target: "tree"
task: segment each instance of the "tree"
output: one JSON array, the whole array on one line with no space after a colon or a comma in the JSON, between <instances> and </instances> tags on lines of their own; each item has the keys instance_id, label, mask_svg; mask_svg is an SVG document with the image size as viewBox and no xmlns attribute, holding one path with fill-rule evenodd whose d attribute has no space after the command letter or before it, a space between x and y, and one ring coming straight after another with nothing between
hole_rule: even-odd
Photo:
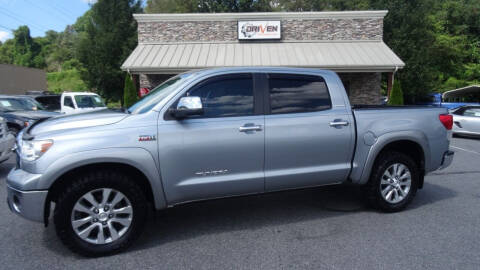
<instances>
[{"instance_id":1,"label":"tree","mask_svg":"<svg viewBox=\"0 0 480 270\"><path fill-rule=\"evenodd\" d=\"M138 96L136 92L135 87L131 78L130 74L127 73L125 77L124 93L123 104L124 107L127 108L134 104L138 99Z\"/></svg>"},{"instance_id":2,"label":"tree","mask_svg":"<svg viewBox=\"0 0 480 270\"><path fill-rule=\"evenodd\" d=\"M404 103L404 99L400 81L396 80L394 84L390 94L390 96L388 100L388 105L403 105Z\"/></svg>"},{"instance_id":3,"label":"tree","mask_svg":"<svg viewBox=\"0 0 480 270\"><path fill-rule=\"evenodd\" d=\"M14 58L14 43L13 39L8 39L10 40L6 40L3 44L0 45L0 63L3 64L13 64Z\"/></svg>"},{"instance_id":4,"label":"tree","mask_svg":"<svg viewBox=\"0 0 480 270\"><path fill-rule=\"evenodd\" d=\"M120 68L121 64L135 47L137 42L137 35L136 30L137 26L132 14L141 12L141 1L131 0L100 0L91 7L91 17L86 24L86 28L85 32L79 39L77 49L78 57L84 68L82 73L82 77L89 87L96 91L108 101L115 100L123 100L122 96L123 92L124 76Z\"/></svg>"},{"instance_id":5,"label":"tree","mask_svg":"<svg viewBox=\"0 0 480 270\"><path fill-rule=\"evenodd\" d=\"M13 47L13 64L21 66L40 68L42 68L45 66L45 62L42 56L40 55L41 47L31 36L28 26L21 26L16 30L14 30Z\"/></svg>"}]
</instances>

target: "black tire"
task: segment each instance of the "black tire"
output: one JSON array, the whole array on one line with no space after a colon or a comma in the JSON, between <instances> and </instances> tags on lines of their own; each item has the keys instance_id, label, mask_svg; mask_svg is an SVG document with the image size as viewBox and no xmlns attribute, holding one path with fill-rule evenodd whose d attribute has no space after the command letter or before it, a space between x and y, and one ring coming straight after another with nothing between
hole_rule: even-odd
<instances>
[{"instance_id":1,"label":"black tire","mask_svg":"<svg viewBox=\"0 0 480 270\"><path fill-rule=\"evenodd\" d=\"M398 152L383 152L377 159L372 169L372 172L369 181L365 187L369 204L374 208L386 212L397 212L406 208L415 196L418 189L420 169L413 159L408 155ZM396 163L400 163L406 166L410 172L411 176L411 185L408 193L403 200L397 203L391 203L382 197L380 185L381 179L384 173L389 167Z\"/></svg>"},{"instance_id":2,"label":"black tire","mask_svg":"<svg viewBox=\"0 0 480 270\"><path fill-rule=\"evenodd\" d=\"M103 170L99 171L94 171L80 175L69 184L61 194L57 201L54 212L54 222L57 234L63 243L74 252L86 256L95 257L114 254L120 252L130 246L139 236L143 230L144 225L147 213L148 205L143 190L126 174L109 170ZM100 188L111 188L121 192L125 195L131 204L133 210L132 221L127 231L118 240L105 244L92 244L82 239L75 233L71 223L71 218L73 207L80 197L89 192Z\"/></svg>"}]
</instances>

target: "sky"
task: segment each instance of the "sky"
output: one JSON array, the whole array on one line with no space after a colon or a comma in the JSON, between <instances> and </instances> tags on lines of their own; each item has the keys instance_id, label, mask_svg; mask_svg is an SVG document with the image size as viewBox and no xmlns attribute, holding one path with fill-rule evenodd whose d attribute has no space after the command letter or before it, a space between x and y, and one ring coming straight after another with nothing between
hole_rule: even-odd
<instances>
[{"instance_id":1,"label":"sky","mask_svg":"<svg viewBox=\"0 0 480 270\"><path fill-rule=\"evenodd\" d=\"M48 30L63 31L67 25L73 24L77 18L84 14L96 0L0 0L0 41L4 42L6 40L13 37L12 32L20 26L25 25L29 26L32 37L44 36L45 32Z\"/></svg>"}]
</instances>

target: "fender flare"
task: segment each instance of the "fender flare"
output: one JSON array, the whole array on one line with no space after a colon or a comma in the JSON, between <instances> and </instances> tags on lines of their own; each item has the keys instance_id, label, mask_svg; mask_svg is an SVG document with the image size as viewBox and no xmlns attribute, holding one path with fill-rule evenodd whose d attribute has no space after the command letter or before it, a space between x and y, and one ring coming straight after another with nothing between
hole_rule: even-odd
<instances>
[{"instance_id":1,"label":"fender flare","mask_svg":"<svg viewBox=\"0 0 480 270\"><path fill-rule=\"evenodd\" d=\"M48 189L62 176L66 173L74 169L87 165L91 165L101 163L118 163L132 166L137 169L145 175L150 185L153 194L155 209L161 209L167 206L164 192L159 170L152 155L146 150L142 148L107 148L103 149L90 150L74 153L61 157L49 166L45 171L37 185L37 190L44 190Z\"/></svg>"},{"instance_id":2,"label":"fender flare","mask_svg":"<svg viewBox=\"0 0 480 270\"><path fill-rule=\"evenodd\" d=\"M429 147L428 140L423 132L416 130L409 130L407 131L397 131L384 134L378 137L374 145L370 149L363 167L363 170L360 177L356 182L359 184L366 184L368 181L375 161L379 153L389 144L398 141L411 141L418 144L422 149L424 156L425 165L430 163Z\"/></svg>"}]
</instances>

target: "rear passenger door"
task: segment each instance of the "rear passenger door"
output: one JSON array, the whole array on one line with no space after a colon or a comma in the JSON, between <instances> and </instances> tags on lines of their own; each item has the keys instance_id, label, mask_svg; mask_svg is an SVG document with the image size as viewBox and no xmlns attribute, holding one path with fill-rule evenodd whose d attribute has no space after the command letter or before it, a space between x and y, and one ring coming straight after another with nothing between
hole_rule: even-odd
<instances>
[{"instance_id":1,"label":"rear passenger door","mask_svg":"<svg viewBox=\"0 0 480 270\"><path fill-rule=\"evenodd\" d=\"M266 101L265 132L265 169L266 191L312 186L341 182L345 180L350 170L354 140L353 119L346 106L332 106L332 96L329 92L324 78L316 75L306 75L271 73L266 75L266 82L268 90L265 97ZM339 93L335 93L337 105L340 101L345 105L345 101L339 97Z\"/></svg>"}]
</instances>

